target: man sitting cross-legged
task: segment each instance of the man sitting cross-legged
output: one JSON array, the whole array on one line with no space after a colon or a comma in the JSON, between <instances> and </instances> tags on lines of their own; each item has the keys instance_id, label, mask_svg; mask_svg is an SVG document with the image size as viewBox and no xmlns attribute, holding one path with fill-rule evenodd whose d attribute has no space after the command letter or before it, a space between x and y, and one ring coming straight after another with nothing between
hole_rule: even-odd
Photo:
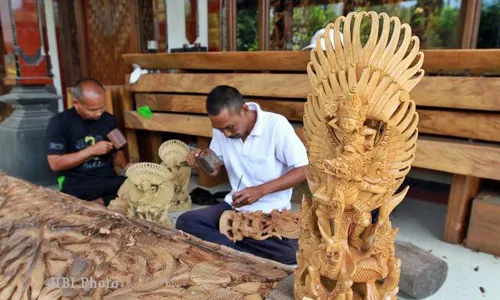
<instances>
[{"instance_id":1,"label":"man sitting cross-legged","mask_svg":"<svg viewBox=\"0 0 500 300\"><path fill-rule=\"evenodd\" d=\"M306 179L305 170L308 160L306 150L288 120L281 115L261 110L258 104L250 102L246 103L238 90L228 86L218 86L209 93L206 102L206 108L213 127L213 135L209 149L202 150L198 149L192 151L187 159L191 167L197 167L195 158L204 152L212 152L221 158L227 172L232 190L225 198L223 203L211 207L184 213L178 218L176 228L208 241L228 246L232 248L286 264L295 264L298 247L298 240L285 238L281 240L275 237L260 241L245 237L242 241L232 242L219 231L219 219L224 211L233 209L244 212L262 211L269 214L274 208L280 211L291 208L292 187ZM219 168L209 176L217 176L222 169Z\"/></svg>"},{"instance_id":2,"label":"man sitting cross-legged","mask_svg":"<svg viewBox=\"0 0 500 300\"><path fill-rule=\"evenodd\" d=\"M65 176L61 191L81 199L93 201L107 206L111 200L117 196L117 191L124 182L125 177L117 175L114 170L114 163L125 171L129 165L122 150L116 150L107 137L108 133L117 127L115 118L105 111L105 93L104 88L97 80L90 78L85 78L76 82L73 89L74 98L74 107L58 114L50 120L47 131L48 154L47 158L50 167L53 171L61 173Z\"/></svg>"}]
</instances>

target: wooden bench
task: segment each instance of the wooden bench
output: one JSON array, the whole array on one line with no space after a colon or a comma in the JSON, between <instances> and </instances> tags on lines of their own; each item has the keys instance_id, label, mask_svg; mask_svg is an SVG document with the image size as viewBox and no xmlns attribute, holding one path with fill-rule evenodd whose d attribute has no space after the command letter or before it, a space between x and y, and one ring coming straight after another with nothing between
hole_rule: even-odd
<instances>
[{"instance_id":1,"label":"wooden bench","mask_svg":"<svg viewBox=\"0 0 500 300\"><path fill-rule=\"evenodd\" d=\"M231 85L240 90L247 100L259 103L263 109L282 114L294 125L298 134L302 136L302 119L305 99L311 88L306 72L306 67L309 60L309 52L274 51L270 52L228 52L157 54L123 54L126 65L134 63L148 69L159 69L164 73L143 75L134 85L127 84L123 94L124 119L129 141L129 151L134 159L138 159L138 147L134 130L145 130L155 137L147 147L157 147L160 132L171 132L197 136L201 144L207 145L212 132L211 124L205 113L206 94L214 87L221 84ZM500 78L482 76L486 74L500 71L500 50L426 50L423 68L429 76L424 77L411 94L417 104L420 117L419 128L420 133L414 167L452 173L453 177L449 199L444 239L449 242L459 243L464 239L470 212L470 202L479 192L481 178L500 180L500 96ZM153 119L146 119L139 116L135 108L147 105L154 111ZM439 76L443 74L465 73L469 76Z\"/></svg>"}]
</instances>

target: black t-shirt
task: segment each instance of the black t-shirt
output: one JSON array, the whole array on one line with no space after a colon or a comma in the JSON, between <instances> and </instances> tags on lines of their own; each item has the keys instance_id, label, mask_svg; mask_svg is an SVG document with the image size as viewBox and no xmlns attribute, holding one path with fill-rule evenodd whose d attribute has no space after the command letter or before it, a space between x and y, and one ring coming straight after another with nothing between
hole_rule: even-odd
<instances>
[{"instance_id":1,"label":"black t-shirt","mask_svg":"<svg viewBox=\"0 0 500 300\"><path fill-rule=\"evenodd\" d=\"M111 130L116 128L116 121L111 114L104 112L99 120L86 120L80 117L74 108L72 108L58 114L50 119L47 130L47 139L48 155L54 154L58 155L74 153L86 148L102 140L110 141L106 136ZM97 180L115 175L112 156L115 150L113 150L105 155L89 159L82 164L61 174L66 177L65 184L76 183L80 181L93 180Z\"/></svg>"}]
</instances>

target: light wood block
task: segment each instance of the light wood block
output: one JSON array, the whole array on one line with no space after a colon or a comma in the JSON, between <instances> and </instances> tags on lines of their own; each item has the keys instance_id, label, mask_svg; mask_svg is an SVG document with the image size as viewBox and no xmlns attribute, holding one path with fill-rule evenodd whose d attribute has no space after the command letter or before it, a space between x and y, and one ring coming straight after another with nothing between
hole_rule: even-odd
<instances>
[{"instance_id":1,"label":"light wood block","mask_svg":"<svg viewBox=\"0 0 500 300\"><path fill-rule=\"evenodd\" d=\"M495 255L500 256L500 193L496 190L485 190L480 193L473 201L472 211L469 226L466 242L466 247L477 250Z\"/></svg>"}]
</instances>

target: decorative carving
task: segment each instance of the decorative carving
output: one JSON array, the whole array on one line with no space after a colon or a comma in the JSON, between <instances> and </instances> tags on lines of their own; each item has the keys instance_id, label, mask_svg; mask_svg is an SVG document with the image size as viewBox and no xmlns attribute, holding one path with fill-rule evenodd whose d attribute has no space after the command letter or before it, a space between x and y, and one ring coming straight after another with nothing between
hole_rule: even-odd
<instances>
[{"instance_id":1,"label":"decorative carving","mask_svg":"<svg viewBox=\"0 0 500 300\"><path fill-rule=\"evenodd\" d=\"M177 231L167 229L142 220L128 219L101 206L0 174L0 299L174 299L245 299L264 299L278 282L292 272L284 266L221 246L215 245Z\"/></svg>"},{"instance_id":2,"label":"decorative carving","mask_svg":"<svg viewBox=\"0 0 500 300\"><path fill-rule=\"evenodd\" d=\"M285 210L281 212L274 210L269 214L263 213L262 211L250 212L240 212L229 210L224 212L220 218L219 224L220 232L234 242L243 240L243 238L251 238L257 240L264 240L273 237L294 239L298 239L300 235L300 226L299 222L300 216L298 212L289 210Z\"/></svg>"},{"instance_id":3,"label":"decorative carving","mask_svg":"<svg viewBox=\"0 0 500 300\"><path fill-rule=\"evenodd\" d=\"M168 213L174 197L174 187L170 181L172 175L167 168L161 165L152 163L139 163L131 166L126 173L127 179L119 190L117 199L112 200L108 208L123 213L170 227L171 223L168 217Z\"/></svg>"},{"instance_id":4,"label":"decorative carving","mask_svg":"<svg viewBox=\"0 0 500 300\"><path fill-rule=\"evenodd\" d=\"M334 299L396 299L400 270L400 260L394 257L394 238L398 229L393 229L389 217L391 212L405 197L408 187L396 194L413 162L418 134L417 128L418 118L414 101L410 99L409 93L423 77L423 53L419 51L419 39L412 35L409 24L401 24L399 18L373 12L360 12L341 17L326 27L326 33L319 36L316 48L311 51L311 60L307 68L312 90L305 105L304 124L304 135L310 163L307 170L307 179L312 195L312 200L303 197L301 212L301 236L299 240L298 267L295 273L295 298ZM366 43L362 45L360 27L367 20L371 20L371 32ZM338 39L330 40L331 30L336 38L343 33L344 43ZM323 38L327 49L322 49L321 42Z\"/></svg>"},{"instance_id":5,"label":"decorative carving","mask_svg":"<svg viewBox=\"0 0 500 300\"><path fill-rule=\"evenodd\" d=\"M159 156L162 161L162 165L166 166L171 173L170 180L174 187L174 196L172 205L170 211L186 210L191 208L192 204L189 193L189 189L191 174L191 167L182 164L186 159L190 152L189 146L181 141L179 140L169 140L162 144L159 149Z\"/></svg>"},{"instance_id":6,"label":"decorative carving","mask_svg":"<svg viewBox=\"0 0 500 300\"><path fill-rule=\"evenodd\" d=\"M136 5L135 1L125 0L93 0L91 1L84 1L85 13L87 20L86 25L88 42L89 64L90 75L98 79L104 84L108 85L117 84L123 84L124 75L129 73L129 65L123 64L121 56L124 53L132 53L140 51L141 47L137 44L138 26L136 21L137 15Z\"/></svg>"}]
</instances>

